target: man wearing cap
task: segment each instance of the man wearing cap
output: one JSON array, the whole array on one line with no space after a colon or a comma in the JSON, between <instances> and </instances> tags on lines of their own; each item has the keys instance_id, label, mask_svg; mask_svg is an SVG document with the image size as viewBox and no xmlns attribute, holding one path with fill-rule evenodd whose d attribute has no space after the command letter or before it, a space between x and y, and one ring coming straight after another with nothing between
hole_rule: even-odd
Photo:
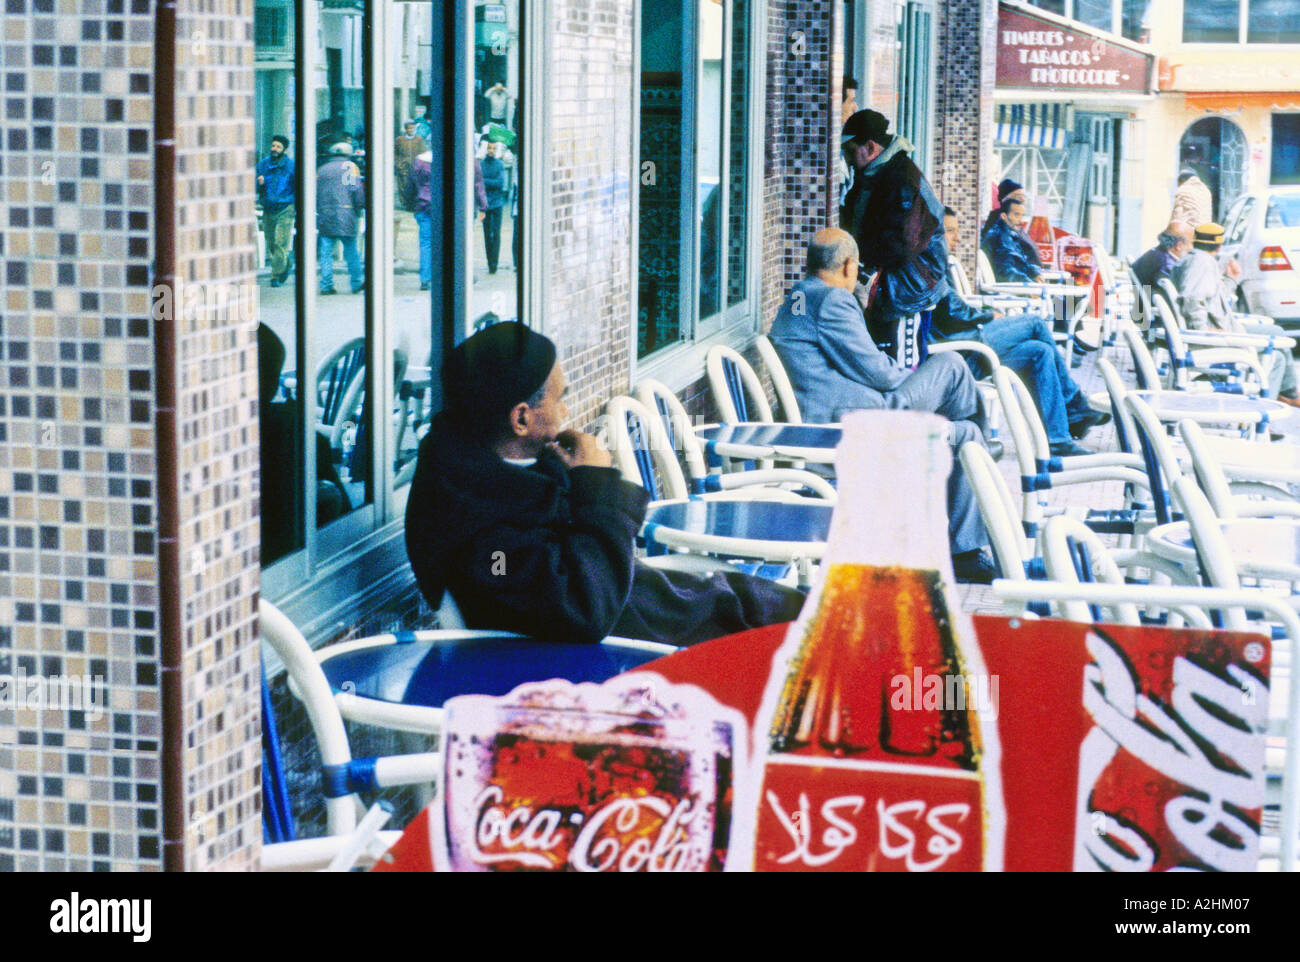
<instances>
[{"instance_id":1,"label":"man wearing cap","mask_svg":"<svg viewBox=\"0 0 1300 962\"><path fill-rule=\"evenodd\" d=\"M442 370L444 405L422 443L406 511L406 548L421 591L434 608L449 590L469 627L513 631L545 640L594 643L611 634L683 645L763 625L792 620L803 603L801 592L732 571L705 576L651 568L634 559L633 543L650 497L643 488L625 481L600 443L591 435L562 428L569 415L563 397L567 383L552 342L518 322L494 324L471 337L449 354Z\"/></svg>"},{"instance_id":2,"label":"man wearing cap","mask_svg":"<svg viewBox=\"0 0 1300 962\"><path fill-rule=\"evenodd\" d=\"M1195 168L1185 167L1179 171L1178 184L1170 219L1184 222L1193 225L1208 223L1213 215L1213 199L1208 186L1198 177Z\"/></svg>"},{"instance_id":3,"label":"man wearing cap","mask_svg":"<svg viewBox=\"0 0 1300 962\"><path fill-rule=\"evenodd\" d=\"M341 243L350 277L352 294L360 292L364 286L364 275L357 243L359 219L364 210L365 196L359 169L352 159L353 149L348 142L339 142L329 148L330 159L317 171L317 226L320 294L335 294L333 275L333 254L336 241Z\"/></svg>"},{"instance_id":4,"label":"man wearing cap","mask_svg":"<svg viewBox=\"0 0 1300 962\"><path fill-rule=\"evenodd\" d=\"M1240 274L1240 267L1233 260L1222 270L1216 258L1224 240L1224 228L1216 223L1205 223L1195 229L1193 249L1173 267L1172 278L1179 295L1179 306L1187 327L1192 330L1220 329L1230 331L1238 328L1248 333L1269 334L1285 334L1284 330L1267 317L1236 314L1233 303L1235 279L1224 275ZM1260 357L1267 377L1270 396L1293 406L1300 406L1297 396L1297 379L1293 361L1287 352L1272 351Z\"/></svg>"},{"instance_id":5,"label":"man wearing cap","mask_svg":"<svg viewBox=\"0 0 1300 962\"><path fill-rule=\"evenodd\" d=\"M868 109L853 114L842 128L842 154L853 172L853 183L840 210L840 225L857 242L863 275L874 272L878 275L869 311L872 319L885 324L933 307L942 297L947 287L947 248L942 229L942 206L926 178L909 156L914 148L903 136L887 134L888 122L881 113Z\"/></svg>"},{"instance_id":6,"label":"man wearing cap","mask_svg":"<svg viewBox=\"0 0 1300 962\"><path fill-rule=\"evenodd\" d=\"M953 469L948 482L949 537L955 574L959 581L989 583L994 573L992 562L982 551L988 540L969 484L955 454L968 440L984 444L980 395L969 369L956 353L932 353L913 372L879 350L867 328L854 292L858 275L858 251L853 237L843 230L828 228L819 231L808 244L806 277L795 285L767 333L792 383L803 416L811 422L837 422L848 412L865 409L898 409L934 412L952 422Z\"/></svg>"}]
</instances>

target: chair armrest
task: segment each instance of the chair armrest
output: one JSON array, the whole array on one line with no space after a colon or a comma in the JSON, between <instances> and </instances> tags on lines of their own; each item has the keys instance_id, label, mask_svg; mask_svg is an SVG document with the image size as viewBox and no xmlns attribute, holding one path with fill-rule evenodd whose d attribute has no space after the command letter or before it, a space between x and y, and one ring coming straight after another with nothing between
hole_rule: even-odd
<instances>
[{"instance_id":1,"label":"chair armrest","mask_svg":"<svg viewBox=\"0 0 1300 962\"><path fill-rule=\"evenodd\" d=\"M996 370L1001 364L997 354L986 345L978 341L970 340L947 340L949 341L932 342L929 346L930 353L958 352L966 352L978 354L989 363L992 370Z\"/></svg>"}]
</instances>

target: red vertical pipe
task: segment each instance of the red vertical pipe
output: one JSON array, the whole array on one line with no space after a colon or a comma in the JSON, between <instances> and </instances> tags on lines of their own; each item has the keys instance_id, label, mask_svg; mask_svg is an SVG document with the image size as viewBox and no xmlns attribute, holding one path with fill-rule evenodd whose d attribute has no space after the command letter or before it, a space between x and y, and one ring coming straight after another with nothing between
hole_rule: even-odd
<instances>
[{"instance_id":1,"label":"red vertical pipe","mask_svg":"<svg viewBox=\"0 0 1300 962\"><path fill-rule=\"evenodd\" d=\"M169 296L170 311L154 311L155 389L155 447L156 451L160 653L162 708L161 793L163 838L162 857L164 871L184 871L185 806L183 770L184 725L182 677L183 630L180 543L180 442L176 296ZM176 0L158 0L155 18L154 196L155 203L153 291L178 293L176 258Z\"/></svg>"}]
</instances>

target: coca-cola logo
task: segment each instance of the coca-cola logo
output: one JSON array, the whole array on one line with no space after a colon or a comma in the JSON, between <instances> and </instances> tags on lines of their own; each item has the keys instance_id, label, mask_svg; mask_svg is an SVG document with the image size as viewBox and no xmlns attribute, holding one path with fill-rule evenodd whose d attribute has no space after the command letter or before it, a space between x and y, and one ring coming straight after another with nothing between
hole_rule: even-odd
<instances>
[{"instance_id":1,"label":"coca-cola logo","mask_svg":"<svg viewBox=\"0 0 1300 962\"><path fill-rule=\"evenodd\" d=\"M701 870L710 855L706 847L694 843L699 834L692 831L695 821L705 816L706 804L690 797L671 802L658 796L616 797L587 812L506 803L502 787L489 784L476 798L477 819L467 843L471 860L481 865L507 864L519 868L554 869L565 865L578 872L685 872Z\"/></svg>"},{"instance_id":2,"label":"coca-cola logo","mask_svg":"<svg viewBox=\"0 0 1300 962\"><path fill-rule=\"evenodd\" d=\"M1246 814L1262 805L1264 796L1263 733L1267 720L1268 691L1264 682L1235 663L1226 665L1225 678L1185 657L1175 657L1172 666L1172 692L1168 704L1146 695L1135 682L1138 675L1120 647L1093 632L1085 642L1094 662L1085 667L1083 701L1096 726L1084 738L1080 753L1075 868L1149 872L1161 858L1160 839L1168 835L1191 857L1215 871L1254 871L1260 830ZM1122 750L1165 779L1170 791L1158 813L1164 824L1135 824L1133 817L1093 804L1097 787Z\"/></svg>"}]
</instances>

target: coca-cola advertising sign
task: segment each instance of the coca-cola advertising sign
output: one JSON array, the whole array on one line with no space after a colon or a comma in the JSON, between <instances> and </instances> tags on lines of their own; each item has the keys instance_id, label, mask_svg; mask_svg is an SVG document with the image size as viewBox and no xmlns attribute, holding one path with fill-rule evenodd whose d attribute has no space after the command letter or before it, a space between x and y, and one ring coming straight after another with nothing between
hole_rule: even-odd
<instances>
[{"instance_id":1,"label":"coca-cola advertising sign","mask_svg":"<svg viewBox=\"0 0 1300 962\"><path fill-rule=\"evenodd\" d=\"M1106 93L1146 94L1150 92L1154 60L1152 56L1072 27L1068 21L1054 20L1000 3L998 23L996 85L999 89L1017 89L1039 91L1084 91L1095 94Z\"/></svg>"},{"instance_id":2,"label":"coca-cola advertising sign","mask_svg":"<svg viewBox=\"0 0 1300 962\"><path fill-rule=\"evenodd\" d=\"M745 776L747 721L696 687L671 684L655 675L628 675L603 685L573 685L560 680L522 686L503 698L468 696L448 701L444 739L445 775L443 815L434 827L433 861L440 870L473 871L676 872L726 869L736 783Z\"/></svg>"}]
</instances>

